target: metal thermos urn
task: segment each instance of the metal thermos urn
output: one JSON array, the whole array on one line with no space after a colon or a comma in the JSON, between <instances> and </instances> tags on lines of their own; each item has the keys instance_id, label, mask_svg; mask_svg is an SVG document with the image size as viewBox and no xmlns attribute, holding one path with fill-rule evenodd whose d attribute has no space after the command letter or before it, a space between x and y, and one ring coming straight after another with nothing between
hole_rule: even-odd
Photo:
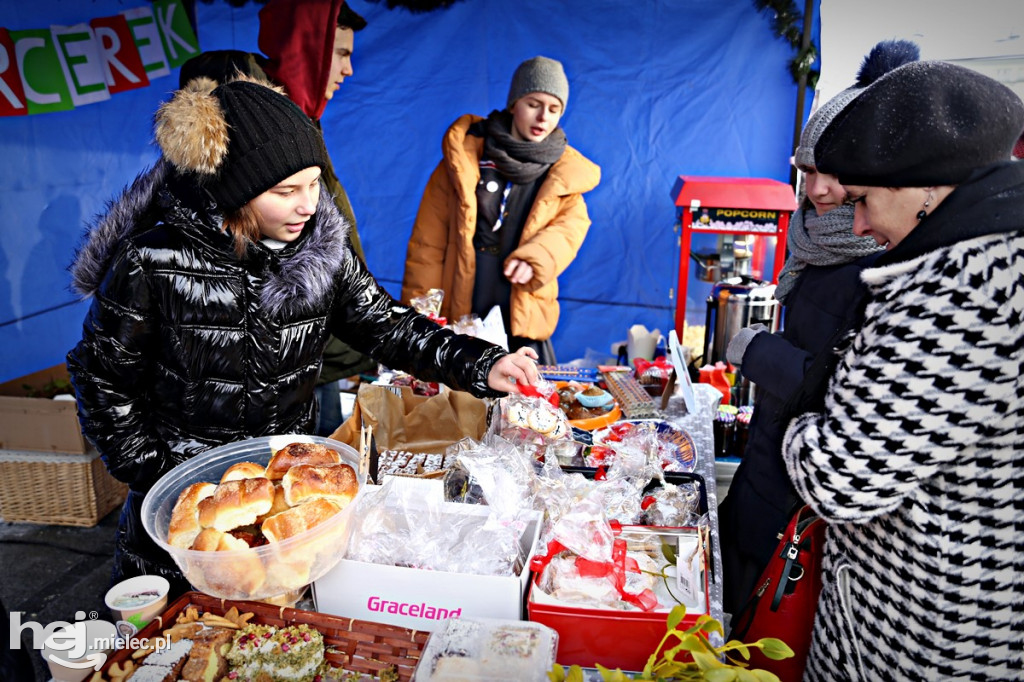
<instances>
[{"instance_id":1,"label":"metal thermos urn","mask_svg":"<svg viewBox=\"0 0 1024 682\"><path fill-rule=\"evenodd\" d=\"M709 365L719 361L727 362L726 351L729 342L739 330L757 323L764 324L771 332L778 328L779 303L774 297L775 285L747 276L737 276L720 281L713 288L707 302L705 333L704 362ZM736 383L733 388L733 404L739 406L753 404L753 393L751 383L738 374Z\"/></svg>"}]
</instances>

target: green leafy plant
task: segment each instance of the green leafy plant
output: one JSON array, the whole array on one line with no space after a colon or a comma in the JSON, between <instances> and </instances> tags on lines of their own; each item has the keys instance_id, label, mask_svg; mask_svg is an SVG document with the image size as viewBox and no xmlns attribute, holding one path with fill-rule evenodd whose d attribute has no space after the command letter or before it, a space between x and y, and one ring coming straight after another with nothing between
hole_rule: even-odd
<instances>
[{"instance_id":1,"label":"green leafy plant","mask_svg":"<svg viewBox=\"0 0 1024 682\"><path fill-rule=\"evenodd\" d=\"M70 380L62 378L58 378L50 381L37 389L27 383L22 385L26 397L39 398L46 398L48 399L60 394L69 394L73 395L73 389Z\"/></svg>"},{"instance_id":2,"label":"green leafy plant","mask_svg":"<svg viewBox=\"0 0 1024 682\"><path fill-rule=\"evenodd\" d=\"M723 628L718 620L702 614L691 627L683 630L677 629L687 613L684 605L673 607L668 616L666 633L650 657L639 677L631 677L619 669L611 670L600 665L595 666L605 682L627 682L631 680L655 680L659 682L680 682L704 679L709 682L780 682L776 675L765 670L749 668L750 651L757 648L768 659L780 660L794 656L793 652L783 641L773 638L764 638L748 644L733 639L717 647L708 638L713 632L724 638ZM567 669L556 663L548 674L550 682L584 682L583 669L575 664Z\"/></svg>"}]
</instances>

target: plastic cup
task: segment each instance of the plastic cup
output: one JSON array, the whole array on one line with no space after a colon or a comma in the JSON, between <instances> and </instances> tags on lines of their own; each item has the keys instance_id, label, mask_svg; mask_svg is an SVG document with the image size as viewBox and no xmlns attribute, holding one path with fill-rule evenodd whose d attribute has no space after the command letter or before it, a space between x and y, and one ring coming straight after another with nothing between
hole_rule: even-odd
<instances>
[{"instance_id":1,"label":"plastic cup","mask_svg":"<svg viewBox=\"0 0 1024 682\"><path fill-rule=\"evenodd\" d=\"M118 634L113 623L101 620L86 620L75 623L69 628L60 630L49 638L44 644L42 654L48 666L54 682L79 682L94 673L93 666L70 667L75 664L93 663L95 659L88 658L97 654L108 654L113 651ZM66 644L72 630L78 632L80 638L84 632L86 651L80 656L76 657L69 656L71 652ZM71 665L65 667L65 662Z\"/></svg>"},{"instance_id":2,"label":"plastic cup","mask_svg":"<svg viewBox=\"0 0 1024 682\"><path fill-rule=\"evenodd\" d=\"M106 593L105 602L115 620L118 633L125 639L130 638L164 610L167 604L170 585L165 578L153 575L144 575L125 580L115 585Z\"/></svg>"}]
</instances>

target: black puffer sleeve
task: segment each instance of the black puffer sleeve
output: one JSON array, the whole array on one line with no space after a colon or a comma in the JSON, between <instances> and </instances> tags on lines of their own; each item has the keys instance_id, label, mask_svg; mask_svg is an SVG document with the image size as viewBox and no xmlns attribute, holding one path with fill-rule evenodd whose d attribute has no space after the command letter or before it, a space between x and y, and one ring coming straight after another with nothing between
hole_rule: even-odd
<instances>
[{"instance_id":1,"label":"black puffer sleeve","mask_svg":"<svg viewBox=\"0 0 1024 682\"><path fill-rule=\"evenodd\" d=\"M337 293L329 321L332 334L390 368L405 371L422 380L442 382L454 389L467 391L478 397L496 397L505 394L488 388L487 376L495 363L507 353L500 347L478 338L454 333L392 298L379 284L358 258L350 253L336 277Z\"/></svg>"},{"instance_id":2,"label":"black puffer sleeve","mask_svg":"<svg viewBox=\"0 0 1024 682\"><path fill-rule=\"evenodd\" d=\"M151 413L144 404L147 378L153 376L148 366L153 357L154 327L150 313L151 303L150 279L143 272L136 249L127 244L115 257L93 300L84 323L82 339L66 358L77 400L79 420L84 434L100 453L112 475L137 490L145 491L177 463L168 446L160 442L147 427L144 415Z\"/></svg>"}]
</instances>

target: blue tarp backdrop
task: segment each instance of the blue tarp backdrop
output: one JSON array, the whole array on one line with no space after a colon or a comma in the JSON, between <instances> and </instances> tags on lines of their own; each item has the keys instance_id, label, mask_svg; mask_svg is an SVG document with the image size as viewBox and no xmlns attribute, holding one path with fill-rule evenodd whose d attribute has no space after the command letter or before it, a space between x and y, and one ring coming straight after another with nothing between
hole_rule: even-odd
<instances>
[{"instance_id":1,"label":"blue tarp backdrop","mask_svg":"<svg viewBox=\"0 0 1024 682\"><path fill-rule=\"evenodd\" d=\"M423 188L440 155L440 140L448 125L463 113L485 114L504 105L512 72L521 60L541 54L563 61L570 81L569 103L562 123L570 143L603 168L601 185L586 197L593 225L577 259L560 278L562 315L553 342L560 361L568 361L593 351L602 356L637 323L666 331L672 327L679 250L675 210L669 193L678 174L788 179L797 89L787 68L794 50L772 32L771 20L748 0L562 0L462 0L448 9L418 15L361 0L350 5L366 17L370 25L356 36L353 75L328 105L323 121L328 150L353 202L370 269L393 295L399 294L407 242ZM177 69L145 88L119 93L104 101L63 112L0 119L0 348L0 382L59 363L79 338L86 305L70 293L67 269L88 221L133 178L157 159L151 131L152 113L177 85ZM146 3L121 0L40 0L0 3L0 27L16 30L77 23ZM213 4L198 3L196 30L202 49L256 49L258 4L236 9L219 0ZM690 285L691 299L701 290Z\"/></svg>"}]
</instances>

